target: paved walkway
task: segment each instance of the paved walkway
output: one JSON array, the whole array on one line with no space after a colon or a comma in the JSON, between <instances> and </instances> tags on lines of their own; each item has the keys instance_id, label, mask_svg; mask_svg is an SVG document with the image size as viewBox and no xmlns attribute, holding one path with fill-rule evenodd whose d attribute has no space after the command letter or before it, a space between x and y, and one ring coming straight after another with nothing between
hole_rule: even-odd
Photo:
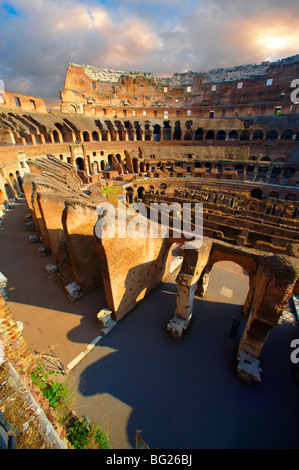
<instances>
[{"instance_id":1,"label":"paved walkway","mask_svg":"<svg viewBox=\"0 0 299 470\"><path fill-rule=\"evenodd\" d=\"M28 211L28 207L25 201L19 199L14 208L8 211L0 230L0 271L8 280L6 291L8 296L8 304L13 314L14 319L23 323L23 335L30 348L40 353L49 352L48 347L52 348L65 367L75 359L99 334L99 328L96 315L101 308L105 307L105 296L103 290L99 289L73 303L68 300L62 290L53 280L49 279L45 268L47 264L55 263L52 257L39 257L39 250L40 244L33 244L29 242L29 235L24 224Z\"/></svg>"}]
</instances>

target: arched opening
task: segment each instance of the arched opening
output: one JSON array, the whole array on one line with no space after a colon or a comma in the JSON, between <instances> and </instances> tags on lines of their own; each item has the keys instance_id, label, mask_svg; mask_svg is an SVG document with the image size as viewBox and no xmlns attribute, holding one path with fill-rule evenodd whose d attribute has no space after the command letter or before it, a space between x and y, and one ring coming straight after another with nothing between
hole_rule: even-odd
<instances>
[{"instance_id":1,"label":"arched opening","mask_svg":"<svg viewBox=\"0 0 299 470\"><path fill-rule=\"evenodd\" d=\"M204 165L204 166L206 169L206 173L210 173L211 171L211 166L212 166L210 162L206 162Z\"/></svg>"},{"instance_id":2,"label":"arched opening","mask_svg":"<svg viewBox=\"0 0 299 470\"><path fill-rule=\"evenodd\" d=\"M203 136L204 132L202 128L197 128L195 132L195 140L203 140Z\"/></svg>"},{"instance_id":3,"label":"arched opening","mask_svg":"<svg viewBox=\"0 0 299 470\"><path fill-rule=\"evenodd\" d=\"M247 131L242 131L241 135L240 136L240 141L244 141L249 140L250 136L250 135L249 131L245 130Z\"/></svg>"},{"instance_id":4,"label":"arched opening","mask_svg":"<svg viewBox=\"0 0 299 470\"><path fill-rule=\"evenodd\" d=\"M267 140L276 140L278 137L278 132L275 130L269 130L267 133L267 137L266 135Z\"/></svg>"},{"instance_id":5,"label":"arched opening","mask_svg":"<svg viewBox=\"0 0 299 470\"><path fill-rule=\"evenodd\" d=\"M145 188L141 186L140 186L137 191L138 199L142 200L143 199L144 191L145 193Z\"/></svg>"},{"instance_id":6,"label":"arched opening","mask_svg":"<svg viewBox=\"0 0 299 470\"><path fill-rule=\"evenodd\" d=\"M273 161L276 163L282 163L286 160L282 157L278 157L280 158L277 158Z\"/></svg>"},{"instance_id":7,"label":"arched opening","mask_svg":"<svg viewBox=\"0 0 299 470\"><path fill-rule=\"evenodd\" d=\"M181 266L183 259L182 252L181 254L181 249L182 245L178 243L174 243L170 245L170 246L165 257L165 267L164 276L166 275L175 273Z\"/></svg>"},{"instance_id":8,"label":"arched opening","mask_svg":"<svg viewBox=\"0 0 299 470\"><path fill-rule=\"evenodd\" d=\"M256 188L251 191L251 196L252 198L261 200L263 195L263 193L261 189L257 188Z\"/></svg>"},{"instance_id":9,"label":"arched opening","mask_svg":"<svg viewBox=\"0 0 299 470\"><path fill-rule=\"evenodd\" d=\"M130 121L125 121L124 124L127 131L127 132L129 139L129 140L133 141L134 139L133 127Z\"/></svg>"},{"instance_id":10,"label":"arched opening","mask_svg":"<svg viewBox=\"0 0 299 470\"><path fill-rule=\"evenodd\" d=\"M127 188L126 189L126 201L128 204L132 204L133 202L133 188L131 187Z\"/></svg>"},{"instance_id":11,"label":"arched opening","mask_svg":"<svg viewBox=\"0 0 299 470\"><path fill-rule=\"evenodd\" d=\"M207 130L206 136L206 140L214 140L215 136L215 135L214 131L210 130L208 132Z\"/></svg>"},{"instance_id":12,"label":"arched opening","mask_svg":"<svg viewBox=\"0 0 299 470\"><path fill-rule=\"evenodd\" d=\"M86 142L90 142L90 136L89 132L85 131L83 133L83 141Z\"/></svg>"},{"instance_id":13,"label":"arched opening","mask_svg":"<svg viewBox=\"0 0 299 470\"><path fill-rule=\"evenodd\" d=\"M6 194L8 200L13 199L15 196L13 191L11 187L7 182L4 186L4 187Z\"/></svg>"},{"instance_id":14,"label":"arched opening","mask_svg":"<svg viewBox=\"0 0 299 470\"><path fill-rule=\"evenodd\" d=\"M92 165L93 165L93 173L99 173L99 166L97 161L94 161Z\"/></svg>"},{"instance_id":15,"label":"arched opening","mask_svg":"<svg viewBox=\"0 0 299 470\"><path fill-rule=\"evenodd\" d=\"M174 132L173 137L174 140L181 140L181 130L180 123L178 120L175 124Z\"/></svg>"},{"instance_id":16,"label":"arched opening","mask_svg":"<svg viewBox=\"0 0 299 470\"><path fill-rule=\"evenodd\" d=\"M268 167L266 165L262 165L258 168L257 179L258 180L265 180L267 171L268 171Z\"/></svg>"},{"instance_id":17,"label":"arched opening","mask_svg":"<svg viewBox=\"0 0 299 470\"><path fill-rule=\"evenodd\" d=\"M136 130L136 140L140 141L141 139L142 141L142 135L141 128L138 122L139 121L135 121L134 125Z\"/></svg>"},{"instance_id":18,"label":"arched opening","mask_svg":"<svg viewBox=\"0 0 299 470\"><path fill-rule=\"evenodd\" d=\"M260 162L271 162L271 159L267 156L263 157L260 159Z\"/></svg>"},{"instance_id":19,"label":"arched opening","mask_svg":"<svg viewBox=\"0 0 299 470\"><path fill-rule=\"evenodd\" d=\"M165 121L164 123L163 132L163 140L171 140L171 127L169 123L169 121Z\"/></svg>"},{"instance_id":20,"label":"arched opening","mask_svg":"<svg viewBox=\"0 0 299 470\"><path fill-rule=\"evenodd\" d=\"M78 157L77 159L76 157L76 165L77 171L84 171L84 161L82 157Z\"/></svg>"},{"instance_id":21,"label":"arched opening","mask_svg":"<svg viewBox=\"0 0 299 470\"><path fill-rule=\"evenodd\" d=\"M93 131L92 134L92 139L93 141L97 141L98 143L99 139L99 133L97 131Z\"/></svg>"},{"instance_id":22,"label":"arched opening","mask_svg":"<svg viewBox=\"0 0 299 470\"><path fill-rule=\"evenodd\" d=\"M145 140L149 141L150 139L151 141L151 133L150 126L149 124L145 124Z\"/></svg>"},{"instance_id":23,"label":"arched opening","mask_svg":"<svg viewBox=\"0 0 299 470\"><path fill-rule=\"evenodd\" d=\"M253 140L262 140L264 138L264 134L262 130L256 130L253 134Z\"/></svg>"},{"instance_id":24,"label":"arched opening","mask_svg":"<svg viewBox=\"0 0 299 470\"><path fill-rule=\"evenodd\" d=\"M255 168L254 164L250 164L247 166L247 170L246 170L248 175L252 174L254 172Z\"/></svg>"},{"instance_id":25,"label":"arched opening","mask_svg":"<svg viewBox=\"0 0 299 470\"><path fill-rule=\"evenodd\" d=\"M230 131L228 136L229 140L238 140L238 134L236 130L231 130L233 131Z\"/></svg>"},{"instance_id":26,"label":"arched opening","mask_svg":"<svg viewBox=\"0 0 299 470\"><path fill-rule=\"evenodd\" d=\"M240 340L247 320L243 313L248 306L250 291L250 278L244 266L228 259L220 254L220 260L205 267L199 280L196 292L196 297L205 297L202 301L199 299L200 304L198 307L203 320L205 316L213 314L213 325L216 321L217 327L213 334L223 336L224 332L229 337ZM196 313L196 300L195 298L194 310Z\"/></svg>"},{"instance_id":27,"label":"arched opening","mask_svg":"<svg viewBox=\"0 0 299 470\"><path fill-rule=\"evenodd\" d=\"M243 164L239 164L235 166L235 170L238 172L238 176L242 176L244 172L244 166Z\"/></svg>"},{"instance_id":28,"label":"arched opening","mask_svg":"<svg viewBox=\"0 0 299 470\"><path fill-rule=\"evenodd\" d=\"M154 140L155 141L160 142L161 126L157 124L155 125L154 126L153 134Z\"/></svg>"},{"instance_id":29,"label":"arched opening","mask_svg":"<svg viewBox=\"0 0 299 470\"><path fill-rule=\"evenodd\" d=\"M20 189L18 185L18 183L13 173L10 173L9 176L10 185L14 192L14 195L17 194L19 195L20 193Z\"/></svg>"},{"instance_id":30,"label":"arched opening","mask_svg":"<svg viewBox=\"0 0 299 470\"><path fill-rule=\"evenodd\" d=\"M101 171L105 171L106 164L107 163L103 160L102 159L100 163Z\"/></svg>"},{"instance_id":31,"label":"arched opening","mask_svg":"<svg viewBox=\"0 0 299 470\"><path fill-rule=\"evenodd\" d=\"M249 159L251 161L257 161L257 157L255 156L250 156Z\"/></svg>"},{"instance_id":32,"label":"arched opening","mask_svg":"<svg viewBox=\"0 0 299 470\"><path fill-rule=\"evenodd\" d=\"M133 167L134 173L139 173L139 167L138 160L139 159L135 158L133 160Z\"/></svg>"},{"instance_id":33,"label":"arched opening","mask_svg":"<svg viewBox=\"0 0 299 470\"><path fill-rule=\"evenodd\" d=\"M54 143L60 143L60 140L58 131L55 129L53 131L53 135Z\"/></svg>"},{"instance_id":34,"label":"arched opening","mask_svg":"<svg viewBox=\"0 0 299 470\"><path fill-rule=\"evenodd\" d=\"M279 193L276 191L270 191L269 195L268 196L268 197L273 198L279 198Z\"/></svg>"},{"instance_id":35,"label":"arched opening","mask_svg":"<svg viewBox=\"0 0 299 470\"><path fill-rule=\"evenodd\" d=\"M285 168L283 176L285 178L289 178L293 176L295 174L296 170L294 168L288 167L286 168Z\"/></svg>"},{"instance_id":36,"label":"arched opening","mask_svg":"<svg viewBox=\"0 0 299 470\"><path fill-rule=\"evenodd\" d=\"M281 135L281 139L290 140L293 138L293 134L294 134L293 130L289 129L287 129L283 131Z\"/></svg>"},{"instance_id":37,"label":"arched opening","mask_svg":"<svg viewBox=\"0 0 299 470\"><path fill-rule=\"evenodd\" d=\"M287 200L295 201L297 200L297 196L295 194L291 193L290 193L286 195L285 198Z\"/></svg>"},{"instance_id":38,"label":"arched opening","mask_svg":"<svg viewBox=\"0 0 299 470\"><path fill-rule=\"evenodd\" d=\"M160 192L160 194L164 195L165 193L165 189L167 188L167 184L163 183L162 182L159 186Z\"/></svg>"},{"instance_id":39,"label":"arched opening","mask_svg":"<svg viewBox=\"0 0 299 470\"><path fill-rule=\"evenodd\" d=\"M218 140L225 141L226 139L226 132L224 130L220 130L217 134L216 140Z\"/></svg>"},{"instance_id":40,"label":"arched opening","mask_svg":"<svg viewBox=\"0 0 299 470\"><path fill-rule=\"evenodd\" d=\"M275 180L280 176L282 170L281 167L275 166L274 166L272 170L270 179Z\"/></svg>"}]
</instances>

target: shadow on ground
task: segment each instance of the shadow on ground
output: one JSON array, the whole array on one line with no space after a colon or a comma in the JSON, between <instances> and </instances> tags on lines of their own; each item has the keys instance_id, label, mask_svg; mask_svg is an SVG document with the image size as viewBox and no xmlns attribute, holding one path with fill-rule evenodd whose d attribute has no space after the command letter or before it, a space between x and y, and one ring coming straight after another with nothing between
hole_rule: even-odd
<instances>
[{"instance_id":1,"label":"shadow on ground","mask_svg":"<svg viewBox=\"0 0 299 470\"><path fill-rule=\"evenodd\" d=\"M106 414L102 419L112 414L107 397L113 397L132 408L126 427L127 436L131 447L135 446L135 432L142 429L142 437L152 449L235 448L298 448L298 390L293 383L289 358L290 342L298 330L282 324L274 330L261 356L262 371L262 383L249 385L243 383L236 376L236 356L238 343L246 323L241 306L227 302L216 302L200 299L195 299L193 320L182 338L178 340L169 336L165 326L175 310L175 286L172 282L164 284L142 303L142 309L138 308L120 323L108 336L103 339L90 359L91 363L80 372L78 392L85 398L97 397L100 402L103 397ZM240 327L235 341L229 336L233 317L240 319ZM103 351L102 357L98 359L100 347ZM112 431L112 441L117 442Z\"/></svg>"}]
</instances>

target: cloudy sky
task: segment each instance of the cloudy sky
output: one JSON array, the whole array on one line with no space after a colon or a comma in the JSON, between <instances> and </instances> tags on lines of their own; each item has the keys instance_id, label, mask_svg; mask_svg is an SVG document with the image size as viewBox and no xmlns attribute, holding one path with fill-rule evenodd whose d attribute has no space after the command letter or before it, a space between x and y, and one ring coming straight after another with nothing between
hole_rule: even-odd
<instances>
[{"instance_id":1,"label":"cloudy sky","mask_svg":"<svg viewBox=\"0 0 299 470\"><path fill-rule=\"evenodd\" d=\"M267 59L272 61L299 53L299 15L298 0L148 0L0 0L0 80L4 81L6 90L42 97L50 108L59 101L59 90L63 88L67 65L71 62L124 71L139 70L162 76L172 76L174 72L195 71L206 71L212 68L233 66L250 63L259 63Z\"/></svg>"}]
</instances>

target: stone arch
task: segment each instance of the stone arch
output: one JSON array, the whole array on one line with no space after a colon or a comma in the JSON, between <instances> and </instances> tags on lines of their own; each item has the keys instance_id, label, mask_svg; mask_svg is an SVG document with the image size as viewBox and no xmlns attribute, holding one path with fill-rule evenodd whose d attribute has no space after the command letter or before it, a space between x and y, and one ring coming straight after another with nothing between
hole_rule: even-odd
<instances>
[{"instance_id":1,"label":"stone arch","mask_svg":"<svg viewBox=\"0 0 299 470\"><path fill-rule=\"evenodd\" d=\"M290 167L286 167L284 170L284 174L282 175L286 178L289 178L293 176L295 174L296 170L294 168Z\"/></svg>"},{"instance_id":2,"label":"stone arch","mask_svg":"<svg viewBox=\"0 0 299 470\"><path fill-rule=\"evenodd\" d=\"M99 133L97 131L93 131L92 134L92 140L98 142L100 140L99 137Z\"/></svg>"},{"instance_id":3,"label":"stone arch","mask_svg":"<svg viewBox=\"0 0 299 470\"><path fill-rule=\"evenodd\" d=\"M267 140L274 140L278 139L278 131L274 129L268 131L266 136Z\"/></svg>"},{"instance_id":4,"label":"stone arch","mask_svg":"<svg viewBox=\"0 0 299 470\"><path fill-rule=\"evenodd\" d=\"M92 164L93 169L93 173L99 173L99 165L97 161L95 160Z\"/></svg>"},{"instance_id":5,"label":"stone arch","mask_svg":"<svg viewBox=\"0 0 299 470\"><path fill-rule=\"evenodd\" d=\"M88 131L84 131L83 134L83 141L86 142L90 142L90 135Z\"/></svg>"},{"instance_id":6,"label":"stone arch","mask_svg":"<svg viewBox=\"0 0 299 470\"><path fill-rule=\"evenodd\" d=\"M253 140L263 140L264 136L264 132L261 130L256 130L255 132L254 130L253 136Z\"/></svg>"},{"instance_id":7,"label":"stone arch","mask_svg":"<svg viewBox=\"0 0 299 470\"><path fill-rule=\"evenodd\" d=\"M244 171L244 165L242 164L237 164L236 166L235 164L235 169L238 173L238 177L239 176L243 175Z\"/></svg>"},{"instance_id":8,"label":"stone arch","mask_svg":"<svg viewBox=\"0 0 299 470\"><path fill-rule=\"evenodd\" d=\"M69 112L72 113L77 114L77 109L75 105L71 104L70 106L69 104Z\"/></svg>"},{"instance_id":9,"label":"stone arch","mask_svg":"<svg viewBox=\"0 0 299 470\"><path fill-rule=\"evenodd\" d=\"M129 140L133 141L134 139L134 134L133 127L130 121L125 121L124 124L125 127L129 138Z\"/></svg>"},{"instance_id":10,"label":"stone arch","mask_svg":"<svg viewBox=\"0 0 299 470\"><path fill-rule=\"evenodd\" d=\"M140 141L141 139L142 141L142 134L141 127L138 121L135 121L134 125L136 134L136 139Z\"/></svg>"},{"instance_id":11,"label":"stone arch","mask_svg":"<svg viewBox=\"0 0 299 470\"><path fill-rule=\"evenodd\" d=\"M77 171L84 171L84 161L82 157L77 157L76 160L76 165Z\"/></svg>"},{"instance_id":12,"label":"stone arch","mask_svg":"<svg viewBox=\"0 0 299 470\"><path fill-rule=\"evenodd\" d=\"M228 135L229 140L238 140L238 132L235 130L231 130Z\"/></svg>"},{"instance_id":13,"label":"stone arch","mask_svg":"<svg viewBox=\"0 0 299 470\"><path fill-rule=\"evenodd\" d=\"M216 138L216 140L220 140L222 141L226 140L226 132L223 130L219 130L221 131L218 131Z\"/></svg>"},{"instance_id":14,"label":"stone arch","mask_svg":"<svg viewBox=\"0 0 299 470\"><path fill-rule=\"evenodd\" d=\"M143 196L145 192L145 188L143 186L139 186L141 187L138 187L137 193L138 199L141 199L142 201L143 197Z\"/></svg>"},{"instance_id":15,"label":"stone arch","mask_svg":"<svg viewBox=\"0 0 299 470\"><path fill-rule=\"evenodd\" d=\"M297 201L297 197L296 194L292 193L287 193L289 194L286 194L285 198L286 200Z\"/></svg>"},{"instance_id":16,"label":"stone arch","mask_svg":"<svg viewBox=\"0 0 299 470\"><path fill-rule=\"evenodd\" d=\"M73 138L72 131L67 125L65 122L63 125L60 123L55 123L55 125L60 132L63 142L69 142L69 143L73 142Z\"/></svg>"},{"instance_id":17,"label":"stone arch","mask_svg":"<svg viewBox=\"0 0 299 470\"><path fill-rule=\"evenodd\" d=\"M262 190L258 188L254 188L251 192L251 194L250 192L252 198L257 199L262 199L263 194Z\"/></svg>"},{"instance_id":18,"label":"stone arch","mask_svg":"<svg viewBox=\"0 0 299 470\"><path fill-rule=\"evenodd\" d=\"M4 187L8 201L10 199L13 199L15 196L13 191L11 187L7 182L4 186Z\"/></svg>"},{"instance_id":19,"label":"stone arch","mask_svg":"<svg viewBox=\"0 0 299 470\"><path fill-rule=\"evenodd\" d=\"M154 141L160 142L161 136L161 126L157 124L154 125L153 133Z\"/></svg>"},{"instance_id":20,"label":"stone arch","mask_svg":"<svg viewBox=\"0 0 299 470\"><path fill-rule=\"evenodd\" d=\"M250 132L246 130L245 130L241 132L240 137L240 141L245 141L250 139Z\"/></svg>"},{"instance_id":21,"label":"stone arch","mask_svg":"<svg viewBox=\"0 0 299 470\"><path fill-rule=\"evenodd\" d=\"M133 158L133 167L134 173L139 173L139 163L137 158Z\"/></svg>"},{"instance_id":22,"label":"stone arch","mask_svg":"<svg viewBox=\"0 0 299 470\"><path fill-rule=\"evenodd\" d=\"M293 139L293 135L294 133L292 129L286 129L282 132L281 137L281 139L287 140L291 140Z\"/></svg>"},{"instance_id":23,"label":"stone arch","mask_svg":"<svg viewBox=\"0 0 299 470\"><path fill-rule=\"evenodd\" d=\"M14 174L12 173L10 173L9 176L10 185L14 193L14 195L20 195L20 190L18 182Z\"/></svg>"},{"instance_id":24,"label":"stone arch","mask_svg":"<svg viewBox=\"0 0 299 470\"><path fill-rule=\"evenodd\" d=\"M274 198L278 199L276 198L279 198L279 192L277 191L270 191L268 195L268 197Z\"/></svg>"},{"instance_id":25,"label":"stone arch","mask_svg":"<svg viewBox=\"0 0 299 470\"><path fill-rule=\"evenodd\" d=\"M169 121L164 121L163 130L163 140L171 140L171 127Z\"/></svg>"},{"instance_id":26,"label":"stone arch","mask_svg":"<svg viewBox=\"0 0 299 470\"><path fill-rule=\"evenodd\" d=\"M173 140L181 140L182 131L181 130L180 121L176 121L175 124L173 138Z\"/></svg>"},{"instance_id":27,"label":"stone arch","mask_svg":"<svg viewBox=\"0 0 299 470\"><path fill-rule=\"evenodd\" d=\"M203 140L203 135L204 133L203 128L200 127L196 129L195 134L195 140Z\"/></svg>"},{"instance_id":28,"label":"stone arch","mask_svg":"<svg viewBox=\"0 0 299 470\"><path fill-rule=\"evenodd\" d=\"M146 123L145 125L145 129L144 136L146 137L144 137L146 141L150 141L151 139L152 134L150 128L150 124Z\"/></svg>"},{"instance_id":29,"label":"stone arch","mask_svg":"<svg viewBox=\"0 0 299 470\"><path fill-rule=\"evenodd\" d=\"M53 136L54 143L60 143L60 139L59 132L55 129L54 129L52 134Z\"/></svg>"},{"instance_id":30,"label":"stone arch","mask_svg":"<svg viewBox=\"0 0 299 470\"><path fill-rule=\"evenodd\" d=\"M206 134L205 139L208 140L214 140L215 136L215 134L213 130L210 130L206 132Z\"/></svg>"}]
</instances>

